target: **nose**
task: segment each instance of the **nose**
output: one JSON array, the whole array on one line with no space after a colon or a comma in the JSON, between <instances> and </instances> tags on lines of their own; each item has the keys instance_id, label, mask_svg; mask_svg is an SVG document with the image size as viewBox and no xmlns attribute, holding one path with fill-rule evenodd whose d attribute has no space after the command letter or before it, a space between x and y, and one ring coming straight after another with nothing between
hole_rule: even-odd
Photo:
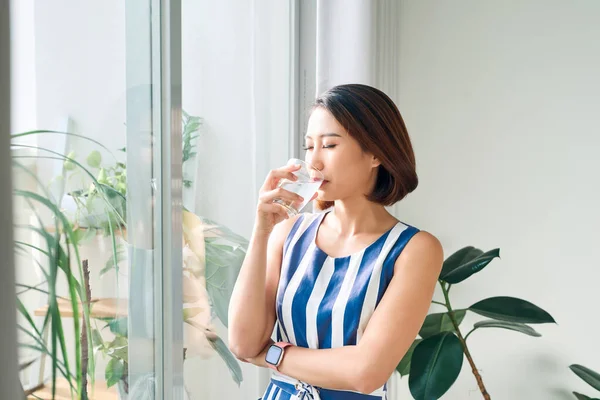
<instances>
[{"instance_id":1,"label":"nose","mask_svg":"<svg viewBox=\"0 0 600 400\"><path fill-rule=\"evenodd\" d=\"M307 163L309 164L317 170L320 171L322 171L324 166L323 162L315 158L312 158L312 160L306 159Z\"/></svg>"},{"instance_id":2,"label":"nose","mask_svg":"<svg viewBox=\"0 0 600 400\"><path fill-rule=\"evenodd\" d=\"M305 156L305 161L317 170L321 172L319 175L319 173L311 174L313 177L317 177L322 178L323 175L322 172L324 168L323 155L319 148L315 146L314 150L306 153Z\"/></svg>"}]
</instances>

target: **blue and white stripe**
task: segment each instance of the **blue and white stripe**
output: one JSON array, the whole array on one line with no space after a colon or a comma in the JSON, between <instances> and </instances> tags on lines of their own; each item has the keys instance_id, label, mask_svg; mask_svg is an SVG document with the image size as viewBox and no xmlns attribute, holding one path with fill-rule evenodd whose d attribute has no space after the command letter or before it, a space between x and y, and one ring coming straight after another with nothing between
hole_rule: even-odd
<instances>
[{"instance_id":1,"label":"blue and white stripe","mask_svg":"<svg viewBox=\"0 0 600 400\"><path fill-rule=\"evenodd\" d=\"M395 261L407 243L419 230L414 227L399 222L370 245L361 251L346 257L330 257L316 245L316 233L325 215L326 214L303 214L298 218L285 241L276 305L278 340L289 342L298 346L317 349L332 348L357 344L362 336L370 319L392 278ZM263 398L271 400L290 400L289 393L279 391L273 380ZM364 395L364 399L385 399L385 386L376 392L379 397ZM340 392L351 394L354 399L356 392Z\"/></svg>"}]
</instances>

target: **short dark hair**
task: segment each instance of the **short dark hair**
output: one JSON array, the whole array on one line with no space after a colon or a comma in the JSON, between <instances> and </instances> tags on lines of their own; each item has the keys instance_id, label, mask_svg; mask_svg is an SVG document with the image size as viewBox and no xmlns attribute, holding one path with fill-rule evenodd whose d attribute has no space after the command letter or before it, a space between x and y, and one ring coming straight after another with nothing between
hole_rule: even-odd
<instances>
[{"instance_id":1,"label":"short dark hair","mask_svg":"<svg viewBox=\"0 0 600 400\"><path fill-rule=\"evenodd\" d=\"M374 190L366 197L371 201L387 206L393 205L415 190L418 185L414 152L404 121L396 105L385 93L376 88L361 84L345 84L331 88L316 99L312 109L322 108L330 112L334 117L359 144L362 150L372 154L380 161ZM328 201L317 201L317 208L324 209L331 207L335 203Z\"/></svg>"}]
</instances>

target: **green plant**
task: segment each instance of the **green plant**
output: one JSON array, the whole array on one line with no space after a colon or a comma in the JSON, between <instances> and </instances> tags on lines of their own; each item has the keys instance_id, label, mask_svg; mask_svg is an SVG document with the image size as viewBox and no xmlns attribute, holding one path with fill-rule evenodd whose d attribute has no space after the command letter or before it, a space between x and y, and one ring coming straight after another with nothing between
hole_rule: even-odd
<instances>
[{"instance_id":1,"label":"green plant","mask_svg":"<svg viewBox=\"0 0 600 400\"><path fill-rule=\"evenodd\" d=\"M90 300L85 286L84 265L79 254L78 245L81 238L76 229L55 202L53 197L33 171L21 161L28 158L66 161L67 157L51 150L36 146L14 143L22 137L44 134L65 134L61 132L47 131L33 131L12 135L12 166L29 176L37 185L41 193L16 186L13 191L13 197L22 199L28 204L38 223L15 227L29 231L40 239L42 245L37 245L37 241L15 241L15 250L29 257L33 251L45 262L38 261L36 257L31 258L35 266L39 269L44 277L44 281L34 286L23 284L16 284L21 289L17 294L17 308L26 324L19 323L17 328L30 340L18 343L21 348L29 349L50 358L51 386L52 396L55 396L57 379L61 375L68 383L72 398L87 399L87 373L93 386L95 366L90 326ZM40 327L36 324L32 315L21 300L21 296L32 291L44 293L47 297L47 311ZM75 340L73 346L75 366L69 364L69 352L65 337L65 328L59 307L63 301L71 308L74 334L79 340ZM108 202L108 197L92 173L77 161L71 160L75 168L80 168L99 188L99 197L108 203L107 212L115 212ZM58 292L58 284L61 279L66 280L68 297L61 297ZM26 149L36 152L33 154L20 154L18 149ZM48 331L50 339L46 340L45 331ZM91 141L104 148L101 144L90 139L84 138Z\"/></svg>"},{"instance_id":2,"label":"green plant","mask_svg":"<svg viewBox=\"0 0 600 400\"><path fill-rule=\"evenodd\" d=\"M600 391L600 374L595 371L588 368L584 366L577 364L573 364L568 367L575 373L575 374L595 389ZM585 395L581 394L577 392L572 392L578 400L600 400L597 398L591 398Z\"/></svg>"},{"instance_id":3,"label":"green plant","mask_svg":"<svg viewBox=\"0 0 600 400\"><path fill-rule=\"evenodd\" d=\"M98 150L92 150L85 159L88 166L88 171L93 171L95 175L95 181L91 182L87 189L75 189L66 194L72 198L77 207L74 215L69 215L76 225L96 229L108 235L109 229L109 224L115 227L124 227L126 223L126 194L127 182L126 167L124 163L115 161L113 165L102 166L102 156ZM64 165L64 173L68 182L81 175L81 171L74 168L76 155L72 150L67 156ZM106 213L105 196L116 212Z\"/></svg>"},{"instance_id":4,"label":"green plant","mask_svg":"<svg viewBox=\"0 0 600 400\"><path fill-rule=\"evenodd\" d=\"M184 164L191 159L195 157L197 153L194 150L195 145L194 144L195 140L199 137L198 132L203 122L201 118L196 116L192 116L182 110L183 127L182 148L182 163ZM184 174L183 179L184 188L190 188L192 184L192 180Z\"/></svg>"},{"instance_id":5,"label":"green plant","mask_svg":"<svg viewBox=\"0 0 600 400\"><path fill-rule=\"evenodd\" d=\"M122 380L125 392L128 392L128 346L127 317L118 317L116 318L104 318L102 319L106 324L103 329L108 327L114 335L114 339L108 342L103 340L100 330L96 329L92 332L94 351L102 353L106 357L111 358L105 369L105 378L107 383L107 387L110 387Z\"/></svg>"},{"instance_id":6,"label":"green plant","mask_svg":"<svg viewBox=\"0 0 600 400\"><path fill-rule=\"evenodd\" d=\"M20 345L50 356L51 361L52 389L55 392L57 376L61 375L68 381L73 398L87 399L85 370L93 386L95 373L95 353L111 358L104 373L109 387L120 381L127 392L128 349L126 317L99 319L106 324L100 330L90 316L90 295L82 288L83 278L82 263L79 256L79 247L98 232L110 236L112 245L110 258L103 269L101 275L118 266L126 251L116 240L116 232L126 228L126 164L115 161L112 165L103 165L100 153L94 150L82 161L78 161L75 154L64 155L41 147L15 144L13 148L23 148L36 151L35 155L20 155L13 152L13 165L22 169L35 180L42 194L15 189L15 196L24 197L38 217L38 225L20 227L38 233L46 243L45 247L39 247L27 242L16 242L16 250L25 253L32 250L47 256L47 263L36 262L46 278L47 290L40 289L40 285L32 286L20 285L22 294L32 291L44 292L48 297L48 311L41 327L36 326L31 312L19 301L19 311L25 318L27 325L18 328L33 340L35 344L25 343ZM184 324L192 328L227 364L235 381L240 384L243 378L240 366L213 328L212 319L216 316L226 326L228 302L248 245L248 241L224 227L184 210L184 235L188 256L184 258ZM81 229L77 216L69 218L58 205L56 198L34 173L21 163L20 158L61 160L67 173L86 177L91 182L87 190L71 191L78 200L78 207L88 210L93 199L106 217L102 225ZM70 365L61 312L58 307L60 300L68 302L73 314L75 336L82 338L74 342L75 368ZM184 113L183 161L187 161L195 157L194 142L202 120ZM80 135L53 131L34 131L12 136L15 140L28 135L51 134L69 135L89 141L110 154L109 150L98 142ZM66 277L69 295L63 298L57 293L57 279L62 272ZM53 224L49 228L37 211L40 206L46 207L51 213ZM100 332L108 327L115 338L105 342ZM190 340L184 356L192 353L197 340ZM185 294L185 283L192 283L193 295ZM49 327L49 347L43 332ZM83 326L78 325L81 312L84 317ZM73 265L79 270L79 277L74 276ZM123 201L115 205L115 198Z\"/></svg>"},{"instance_id":7,"label":"green plant","mask_svg":"<svg viewBox=\"0 0 600 400\"><path fill-rule=\"evenodd\" d=\"M420 337L415 340L399 364L396 369L402 376L409 375L409 386L412 396L417 400L428 400L440 398L453 384L460 373L464 357L468 360L484 399L490 399L467 344L467 339L474 331L484 328L500 328L520 332L530 336L537 337L542 336L528 324L554 323L552 316L532 303L513 297L493 297L482 300L466 308L458 309L453 308L449 295L451 287L463 281L484 268L495 258L499 258L499 249L494 249L485 253L479 249L469 246L457 251L445 260L438 282L441 287L444 298L443 302L433 300L434 304L445 307L446 311L428 315L419 332ZM476 323L470 332L463 336L460 325L468 311L490 318Z\"/></svg>"},{"instance_id":8,"label":"green plant","mask_svg":"<svg viewBox=\"0 0 600 400\"><path fill-rule=\"evenodd\" d=\"M63 172L64 177L56 177L55 179L63 180L70 185L75 179L79 178L79 186L87 186L87 188L82 187L69 191L68 195L76 205L76 211L69 216L77 226L94 228L100 232L109 233L108 227L109 223L108 218L113 219L109 222L115 228L125 227L126 221L127 169L125 163L118 161L114 158L111 163L105 164L101 154L98 150L93 150L84 158L87 165L87 172L92 172L95 176L95 180L88 184L88 174L81 171L76 165L77 155L72 149L65 158ZM183 165L196 156L195 144L202 123L202 118L193 116L182 110L182 161ZM106 214L104 202L100 197L106 197L116 212ZM184 174L183 179L184 187L191 188L192 180ZM126 153L126 146L118 150Z\"/></svg>"},{"instance_id":9,"label":"green plant","mask_svg":"<svg viewBox=\"0 0 600 400\"><path fill-rule=\"evenodd\" d=\"M248 244L247 240L215 222L198 216L184 209L183 214L183 277L184 359L196 356L209 357L216 352L228 367L233 380L239 385L243 379L241 367L224 342L218 335L213 325L213 318L217 318L226 326L229 300L246 252ZM94 333L94 348L111 359L105 369L105 376L109 387L121 381L126 389L128 385L127 362L127 317L103 319L106 324L103 329L109 328L116 338L109 342L103 341L99 331Z\"/></svg>"}]
</instances>

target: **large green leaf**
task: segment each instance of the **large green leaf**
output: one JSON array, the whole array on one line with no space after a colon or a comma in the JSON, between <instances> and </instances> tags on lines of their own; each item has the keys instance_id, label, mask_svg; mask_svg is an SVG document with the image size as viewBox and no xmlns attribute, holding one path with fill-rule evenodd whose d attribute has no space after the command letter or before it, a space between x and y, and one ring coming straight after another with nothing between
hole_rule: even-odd
<instances>
[{"instance_id":1,"label":"large green leaf","mask_svg":"<svg viewBox=\"0 0 600 400\"><path fill-rule=\"evenodd\" d=\"M494 258L499 257L499 249L494 249L484 253L479 249L469 246L458 251L452 255L444 262L440 278L442 280L449 283L454 284L461 282L476 273L480 271L491 262Z\"/></svg>"},{"instance_id":2,"label":"large green leaf","mask_svg":"<svg viewBox=\"0 0 600 400\"><path fill-rule=\"evenodd\" d=\"M440 274L440 279L441 279L453 270L461 265L465 264L470 261L478 257L483 254L483 251L472 246L467 246L457 251L451 255L444 261L441 273Z\"/></svg>"},{"instance_id":3,"label":"large green leaf","mask_svg":"<svg viewBox=\"0 0 600 400\"><path fill-rule=\"evenodd\" d=\"M411 363L411 359L415 348L423 339L415 339L415 340L410 347L396 368L396 370L400 373L401 377L409 374L410 370Z\"/></svg>"},{"instance_id":4,"label":"large green leaf","mask_svg":"<svg viewBox=\"0 0 600 400\"><path fill-rule=\"evenodd\" d=\"M127 337L128 333L128 329L127 324L128 324L127 317L118 317L114 318L105 318L103 319L106 323L112 333L123 337Z\"/></svg>"},{"instance_id":5,"label":"large green leaf","mask_svg":"<svg viewBox=\"0 0 600 400\"><path fill-rule=\"evenodd\" d=\"M127 249L121 243L117 244L115 241L113 251L106 263L104 267L100 272L100 276L104 275L107 272L114 268L118 277L119 267L119 263L127 259L128 254L127 253ZM112 237L114 240L114 235Z\"/></svg>"},{"instance_id":6,"label":"large green leaf","mask_svg":"<svg viewBox=\"0 0 600 400\"><path fill-rule=\"evenodd\" d=\"M128 339L122 336L116 336L113 341L105 346L105 351L107 355L114 358L118 358L124 361L128 361Z\"/></svg>"},{"instance_id":7,"label":"large green leaf","mask_svg":"<svg viewBox=\"0 0 600 400\"><path fill-rule=\"evenodd\" d=\"M92 343L94 351L96 351L100 350L104 348L104 341L100 333L97 329L93 329L92 332Z\"/></svg>"},{"instance_id":8,"label":"large green leaf","mask_svg":"<svg viewBox=\"0 0 600 400\"><path fill-rule=\"evenodd\" d=\"M229 301L242 264L245 257L248 244L247 240L223 227L219 225L220 237L216 239L212 238L206 238L205 242L206 246L206 274L207 290L215 313L224 325L228 327L228 315ZM209 220L205 220L205 223L212 225L217 225Z\"/></svg>"},{"instance_id":9,"label":"large green leaf","mask_svg":"<svg viewBox=\"0 0 600 400\"><path fill-rule=\"evenodd\" d=\"M212 336L207 336L211 345L224 361L228 367L230 371L231 375L233 379L239 386L243 380L243 376L241 368L237 360L229 350L228 346L223 342L221 338L215 335L210 335Z\"/></svg>"},{"instance_id":10,"label":"large green leaf","mask_svg":"<svg viewBox=\"0 0 600 400\"><path fill-rule=\"evenodd\" d=\"M476 303L469 307L470 310L479 314L493 319L512 322L527 323L556 323L552 316L542 309L527 301L512 297L500 296L486 299Z\"/></svg>"},{"instance_id":11,"label":"large green leaf","mask_svg":"<svg viewBox=\"0 0 600 400\"><path fill-rule=\"evenodd\" d=\"M119 381L127 371L125 367L125 363L121 360L117 358L111 358L106 367L105 372L105 376L107 387L110 387L114 385L119 382Z\"/></svg>"},{"instance_id":12,"label":"large green leaf","mask_svg":"<svg viewBox=\"0 0 600 400\"><path fill-rule=\"evenodd\" d=\"M76 240L74 244L81 244L85 243L89 241L96 236L97 232L97 230L93 228L79 228L81 229L76 229L74 232L75 238Z\"/></svg>"},{"instance_id":13,"label":"large green leaf","mask_svg":"<svg viewBox=\"0 0 600 400\"><path fill-rule=\"evenodd\" d=\"M463 351L459 340L454 333L448 332L443 332L425 339L416 346L411 361L409 380L409 386L411 394L415 400L432 400L440 398L452 385L455 381L460 373L463 361Z\"/></svg>"},{"instance_id":14,"label":"large green leaf","mask_svg":"<svg viewBox=\"0 0 600 400\"><path fill-rule=\"evenodd\" d=\"M581 394L577 392L573 392L573 393L578 400L600 400L600 399L596 398L591 398L585 395Z\"/></svg>"},{"instance_id":15,"label":"large green leaf","mask_svg":"<svg viewBox=\"0 0 600 400\"><path fill-rule=\"evenodd\" d=\"M483 328L501 328L516 331L535 337L539 337L542 335L531 327L525 324L521 323L505 321L489 320L485 320L474 323L474 329Z\"/></svg>"},{"instance_id":16,"label":"large green leaf","mask_svg":"<svg viewBox=\"0 0 600 400\"><path fill-rule=\"evenodd\" d=\"M600 391L600 374L595 371L588 368L584 366L577 364L573 364L568 367L574 372L574 373L591 386L596 389Z\"/></svg>"},{"instance_id":17,"label":"large green leaf","mask_svg":"<svg viewBox=\"0 0 600 400\"><path fill-rule=\"evenodd\" d=\"M427 315L423 324L419 332L419 334L422 338L426 338L432 336L441 332L449 331L454 333L455 330L449 315L447 311L443 313L436 313ZM455 310L454 313L458 326L462 322L466 314L466 310Z\"/></svg>"}]
</instances>

